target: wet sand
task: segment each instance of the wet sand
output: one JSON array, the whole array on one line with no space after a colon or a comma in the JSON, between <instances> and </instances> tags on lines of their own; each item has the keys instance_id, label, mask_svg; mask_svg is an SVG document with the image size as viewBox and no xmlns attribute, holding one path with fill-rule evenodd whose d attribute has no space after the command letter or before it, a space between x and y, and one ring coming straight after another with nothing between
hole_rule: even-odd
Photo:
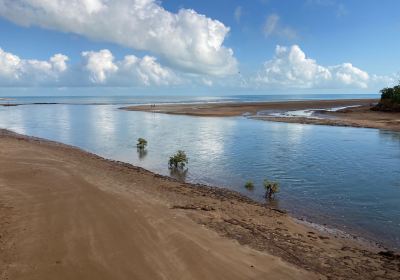
<instances>
[{"instance_id":1,"label":"wet sand","mask_svg":"<svg viewBox=\"0 0 400 280\"><path fill-rule=\"evenodd\" d=\"M142 111L159 113L176 114L199 116L206 116L221 117L246 115L263 120L295 123L314 124L338 126L343 126L362 127L384 129L400 131L400 113L392 113L371 111L370 108L380 100L376 99L352 99L344 100L321 100L299 101L272 102L252 103L225 103L209 104L157 105L154 107L148 105L123 107L122 110L137 111ZM325 116L321 118L295 117L281 117L262 115L257 115L259 111L274 112L282 112L295 110L318 109L324 109L348 106L354 106L356 105L361 107L352 108L331 112L322 110L318 113Z\"/></svg>"},{"instance_id":2,"label":"wet sand","mask_svg":"<svg viewBox=\"0 0 400 280\"><path fill-rule=\"evenodd\" d=\"M318 231L300 223L286 214L276 209L270 209L239 194L225 189L182 183L128 164L107 160L76 148L57 143L1 131L0 136L0 248L0 279L400 279L400 257L392 254L379 254L380 248L348 238Z\"/></svg>"},{"instance_id":3,"label":"wet sand","mask_svg":"<svg viewBox=\"0 0 400 280\"><path fill-rule=\"evenodd\" d=\"M372 105L364 105L359 107L342 109L334 112L330 111L322 110L317 111L318 118L296 117L289 117L261 116L255 116L254 118L273 121L294 123L313 124L319 125L342 126L372 128L396 131L400 131L400 113L394 112L385 112L371 111Z\"/></svg>"},{"instance_id":4,"label":"wet sand","mask_svg":"<svg viewBox=\"0 0 400 280\"><path fill-rule=\"evenodd\" d=\"M175 114L199 116L239 116L245 114L255 115L258 111L273 110L278 111L297 110L310 109L308 108L322 109L336 107L355 105L367 105L373 103L377 103L378 99L343 99L341 100L320 100L298 101L263 102L246 103L242 102L238 103L217 103L195 104L178 104L158 105L154 106L148 105L144 105L123 107L120 109L131 111L142 111L160 113Z\"/></svg>"}]
</instances>

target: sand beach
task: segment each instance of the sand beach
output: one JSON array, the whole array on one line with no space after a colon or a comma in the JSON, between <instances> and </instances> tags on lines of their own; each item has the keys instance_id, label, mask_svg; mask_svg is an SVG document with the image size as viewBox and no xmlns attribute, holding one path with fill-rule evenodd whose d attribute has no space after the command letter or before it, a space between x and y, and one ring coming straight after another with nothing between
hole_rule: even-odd
<instances>
[{"instance_id":1,"label":"sand beach","mask_svg":"<svg viewBox=\"0 0 400 280\"><path fill-rule=\"evenodd\" d=\"M237 279L398 279L400 272L400 257L372 244L366 244L355 239L320 231L298 222L287 214L278 209L270 209L239 194L225 189L183 183L125 163L111 161L67 145L16 134L2 130L0 137L1 148L0 155L0 246L1 254L0 263L1 279Z\"/></svg>"}]
</instances>

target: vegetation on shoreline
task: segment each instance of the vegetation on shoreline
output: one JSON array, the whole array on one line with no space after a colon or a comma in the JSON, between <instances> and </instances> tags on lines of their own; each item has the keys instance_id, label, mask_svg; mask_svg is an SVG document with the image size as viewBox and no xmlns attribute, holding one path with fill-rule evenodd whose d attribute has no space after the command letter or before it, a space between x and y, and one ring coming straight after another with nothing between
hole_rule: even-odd
<instances>
[{"instance_id":1,"label":"vegetation on shoreline","mask_svg":"<svg viewBox=\"0 0 400 280\"><path fill-rule=\"evenodd\" d=\"M266 178L263 182L264 190L265 188L265 193L264 197L267 199L271 199L275 198L275 194L279 192L280 186L278 182L270 181L267 179ZM244 186L248 191L253 191L255 187L254 182L250 180L246 182Z\"/></svg>"},{"instance_id":2,"label":"vegetation on shoreline","mask_svg":"<svg viewBox=\"0 0 400 280\"><path fill-rule=\"evenodd\" d=\"M188 162L188 158L185 152L181 150L178 150L175 155L171 156L169 160L169 167L170 169L175 168L183 169L186 165Z\"/></svg>"},{"instance_id":3,"label":"vegetation on shoreline","mask_svg":"<svg viewBox=\"0 0 400 280\"><path fill-rule=\"evenodd\" d=\"M379 103L371 109L377 111L396 112L400 112L400 83L399 81L399 85L397 85L393 87L389 87L385 88L380 91L381 95L381 99Z\"/></svg>"}]
</instances>

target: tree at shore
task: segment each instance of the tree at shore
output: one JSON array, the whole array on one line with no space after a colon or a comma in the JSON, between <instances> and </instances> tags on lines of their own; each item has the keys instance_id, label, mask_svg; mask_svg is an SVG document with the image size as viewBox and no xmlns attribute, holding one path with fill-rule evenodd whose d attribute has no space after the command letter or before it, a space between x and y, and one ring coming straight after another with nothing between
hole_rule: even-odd
<instances>
[{"instance_id":1,"label":"tree at shore","mask_svg":"<svg viewBox=\"0 0 400 280\"><path fill-rule=\"evenodd\" d=\"M380 91L381 95L381 99L379 103L371 109L377 111L400 112L400 83L399 81L399 85L397 85L393 87L389 87L385 88Z\"/></svg>"}]
</instances>

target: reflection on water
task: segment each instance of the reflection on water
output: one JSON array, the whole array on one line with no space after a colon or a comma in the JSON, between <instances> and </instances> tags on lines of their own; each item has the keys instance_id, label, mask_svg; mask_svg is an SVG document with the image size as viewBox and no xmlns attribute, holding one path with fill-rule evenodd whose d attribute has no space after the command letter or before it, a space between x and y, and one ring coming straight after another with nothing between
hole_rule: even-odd
<instances>
[{"instance_id":1,"label":"reflection on water","mask_svg":"<svg viewBox=\"0 0 400 280\"><path fill-rule=\"evenodd\" d=\"M279 209L280 207L279 201L279 197L276 197L272 199L268 198L265 198L266 205L271 208L274 208Z\"/></svg>"},{"instance_id":2,"label":"reflection on water","mask_svg":"<svg viewBox=\"0 0 400 280\"><path fill-rule=\"evenodd\" d=\"M169 175L174 178L178 180L178 181L185 182L188 174L188 168L184 169L176 168L170 168L170 172Z\"/></svg>"},{"instance_id":3,"label":"reflection on water","mask_svg":"<svg viewBox=\"0 0 400 280\"><path fill-rule=\"evenodd\" d=\"M143 160L147 155L148 151L146 149L142 148L137 148L137 152L140 160Z\"/></svg>"},{"instance_id":4,"label":"reflection on water","mask_svg":"<svg viewBox=\"0 0 400 280\"><path fill-rule=\"evenodd\" d=\"M380 135L382 140L385 141L393 141L398 143L398 144L400 148L400 133L394 133L390 131L380 130L379 129L379 133Z\"/></svg>"},{"instance_id":5,"label":"reflection on water","mask_svg":"<svg viewBox=\"0 0 400 280\"><path fill-rule=\"evenodd\" d=\"M232 118L193 117L122 111L111 105L29 105L17 107L0 107L0 126L21 133L46 138L77 146L105 157L132 163L164 175L169 175L182 180L227 187L241 192L257 200L264 201L263 179L268 179L280 182L281 190L276 200L269 202L317 222L325 223L358 232L362 232L365 236L384 240L390 245L399 247L400 217L400 133L369 129L278 123L247 119L242 117ZM172 174L168 167L169 156L178 150L184 150L189 156L189 169L182 174ZM144 152L137 151L135 140L144 137L149 143ZM247 180L253 181L256 187L252 192L245 190L244 185Z\"/></svg>"}]
</instances>

